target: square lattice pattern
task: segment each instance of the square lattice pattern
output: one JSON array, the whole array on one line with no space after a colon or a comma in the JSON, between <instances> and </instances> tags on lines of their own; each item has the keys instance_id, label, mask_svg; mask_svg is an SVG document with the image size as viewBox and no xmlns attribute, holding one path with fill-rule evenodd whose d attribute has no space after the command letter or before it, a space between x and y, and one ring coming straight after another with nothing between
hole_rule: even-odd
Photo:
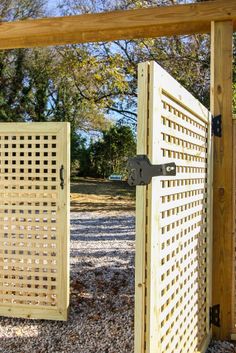
<instances>
[{"instance_id":1,"label":"square lattice pattern","mask_svg":"<svg viewBox=\"0 0 236 353\"><path fill-rule=\"evenodd\" d=\"M176 162L176 176L160 176L152 178L152 182L147 187L138 186L137 191L136 266L135 331L135 353L204 353L212 336L209 323L209 308L211 304L211 245L212 241L211 212L212 179L211 172L211 116L208 110L162 68L157 64L153 62L139 64L138 113L138 154L147 154L152 165Z\"/></svg>"},{"instance_id":2,"label":"square lattice pattern","mask_svg":"<svg viewBox=\"0 0 236 353\"><path fill-rule=\"evenodd\" d=\"M175 101L166 93L162 91L162 108L160 129L161 133L161 151L164 162L175 162L177 166L177 176L173 178L161 178L160 203L160 231L159 235L160 245L160 279L160 323L161 329L160 336L162 352L174 353L178 352L191 353L200 351L207 335L208 315L207 289L208 275L207 271L208 259L208 188L208 121L201 120L198 116L190 112L179 103Z\"/></svg>"},{"instance_id":3,"label":"square lattice pattern","mask_svg":"<svg viewBox=\"0 0 236 353\"><path fill-rule=\"evenodd\" d=\"M8 132L0 133L0 308L7 308L13 317L15 308L30 308L30 310L25 309L26 317L36 316L32 313L32 309L52 309L62 313L61 292L61 245L62 239L60 217L62 216L59 212L61 205L60 169L62 162L61 139L68 136L62 137L60 133L48 133L45 125L45 132L25 132L20 133ZM66 257L66 248L64 256ZM43 314L39 317L43 318Z\"/></svg>"}]
</instances>

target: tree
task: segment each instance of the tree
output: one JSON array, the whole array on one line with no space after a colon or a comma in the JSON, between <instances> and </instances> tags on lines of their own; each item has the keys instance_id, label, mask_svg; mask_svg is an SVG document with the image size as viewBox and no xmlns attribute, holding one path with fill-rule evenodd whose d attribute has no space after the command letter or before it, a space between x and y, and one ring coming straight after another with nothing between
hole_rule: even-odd
<instances>
[{"instance_id":1,"label":"tree","mask_svg":"<svg viewBox=\"0 0 236 353\"><path fill-rule=\"evenodd\" d=\"M137 66L139 62L154 60L158 62L209 108L209 79L210 75L209 64L209 36L201 35L193 36L175 36L167 38L116 41L112 43L95 43L63 46L52 48L20 49L0 52L0 121L70 121L72 128L72 138L78 131L105 130L110 128L109 120L111 116L121 123L135 126L137 118ZM164 5L185 2L180 0L64 0L59 7L62 14L73 14L105 11ZM45 5L46 0L0 0L0 14L4 20L13 20L31 17L40 17L46 14ZM234 100L236 101L236 87L234 83ZM234 63L234 74L236 67Z\"/></svg>"},{"instance_id":2,"label":"tree","mask_svg":"<svg viewBox=\"0 0 236 353\"><path fill-rule=\"evenodd\" d=\"M142 61L151 60L156 60L198 98L207 105L209 104L209 42L207 36L188 36L142 40L117 41L110 43L83 44L41 49L12 51L10 57L2 58L3 68L2 91L0 101L2 108L0 112L0 119L9 121L22 120L42 121L55 120L72 122L73 130L80 129L104 129L107 122L106 115L113 115L122 122L136 124L137 111L137 64ZM63 14L85 13L161 5L173 4L174 0L103 0L72 0L63 2L59 7ZM2 11L5 19L10 20L20 16L22 18L40 16L44 10L44 1L20 0L2 1ZM16 85L12 79L16 77Z\"/></svg>"},{"instance_id":3,"label":"tree","mask_svg":"<svg viewBox=\"0 0 236 353\"><path fill-rule=\"evenodd\" d=\"M137 66L139 62L153 60L159 63L172 75L202 102L209 108L210 61L209 58L210 49L209 51L209 35L194 35L190 36L176 36L165 38L117 41L110 43L89 44L87 47L91 55L102 60L116 61L116 65L123 76L123 80L120 76L120 82L122 89L114 92L113 87L107 87L107 92L106 97L112 98L103 100L103 107L110 113L114 112L120 115L120 119L127 122L132 123L136 123L137 89ZM60 7L64 14L90 13L123 9L132 9L142 7L147 7L161 5L168 5L176 3L184 3L184 1L164 0L115 0L117 1L106 0L102 1L98 0L72 0L63 2Z\"/></svg>"},{"instance_id":4,"label":"tree","mask_svg":"<svg viewBox=\"0 0 236 353\"><path fill-rule=\"evenodd\" d=\"M27 110L30 102L29 98L30 88L28 84L26 73L26 59L28 50L20 49L15 50L3 51L0 52L0 121L24 121L27 117ZM8 21L12 21L21 19L41 17L45 12L44 5L45 1L39 0L0 0L0 15L3 20Z\"/></svg>"},{"instance_id":5,"label":"tree","mask_svg":"<svg viewBox=\"0 0 236 353\"><path fill-rule=\"evenodd\" d=\"M99 102L100 98L96 96L96 100L93 96L93 91L98 93L98 84L95 85L95 78L92 82L91 76L95 77L92 68L96 63L92 58L85 48L77 48L75 60L80 60L79 68L74 67L71 59L73 51L71 46L59 48L50 48L20 49L0 52L0 121L70 121L73 132L79 129L86 130L95 129L105 129L109 124ZM13 20L32 17L41 17L46 14L45 6L46 1L40 0L35 1L31 0L10 0L8 1L0 0L0 12L5 20ZM108 71L97 61L97 71L104 71L106 75ZM86 83L91 81L90 87L86 90L83 89ZM96 82L102 82L101 77L97 74ZM111 82L107 76L105 82Z\"/></svg>"},{"instance_id":6,"label":"tree","mask_svg":"<svg viewBox=\"0 0 236 353\"><path fill-rule=\"evenodd\" d=\"M128 126L114 125L107 131L103 131L103 135L101 139L93 143L91 143L87 150L87 159L83 169L81 164L80 175L89 175L95 177L107 177L111 174L119 174L124 175L125 173L127 161L128 157L134 156L136 152L136 145L134 135L130 127Z\"/></svg>"}]
</instances>

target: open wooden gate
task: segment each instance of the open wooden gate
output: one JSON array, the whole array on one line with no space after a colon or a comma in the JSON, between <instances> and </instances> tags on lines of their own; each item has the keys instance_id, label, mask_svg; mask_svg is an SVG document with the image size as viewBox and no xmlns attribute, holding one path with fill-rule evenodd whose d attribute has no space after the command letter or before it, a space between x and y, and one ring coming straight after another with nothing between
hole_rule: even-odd
<instances>
[{"instance_id":1,"label":"open wooden gate","mask_svg":"<svg viewBox=\"0 0 236 353\"><path fill-rule=\"evenodd\" d=\"M0 130L0 315L6 316L61 320L66 320L69 301L69 197L70 164L69 153L70 129L68 123L0 123Z\"/></svg>"},{"instance_id":2,"label":"open wooden gate","mask_svg":"<svg viewBox=\"0 0 236 353\"><path fill-rule=\"evenodd\" d=\"M211 335L209 313L211 302L211 191L212 186L211 173L211 116L207 109L155 62L139 64L138 116L138 154L148 156L152 164L159 164L175 162L177 167L177 175L170 177L154 177L150 185L137 187L136 250L135 349L135 353L193 353L206 351Z\"/></svg>"}]
</instances>

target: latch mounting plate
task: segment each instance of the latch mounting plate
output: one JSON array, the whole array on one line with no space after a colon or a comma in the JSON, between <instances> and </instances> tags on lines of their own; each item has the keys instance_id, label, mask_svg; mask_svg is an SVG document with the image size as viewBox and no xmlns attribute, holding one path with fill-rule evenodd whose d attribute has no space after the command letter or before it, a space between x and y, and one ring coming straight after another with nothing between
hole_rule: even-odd
<instances>
[{"instance_id":1,"label":"latch mounting plate","mask_svg":"<svg viewBox=\"0 0 236 353\"><path fill-rule=\"evenodd\" d=\"M221 305L217 304L210 307L210 325L213 325L217 327L220 327L220 306Z\"/></svg>"},{"instance_id":2,"label":"latch mounting plate","mask_svg":"<svg viewBox=\"0 0 236 353\"><path fill-rule=\"evenodd\" d=\"M156 165L152 165L150 161L146 155L137 155L137 156L128 160L127 168L129 176L128 177L128 184L131 186L144 185L148 185L151 181L152 177L157 176L176 176L176 163L171 163Z\"/></svg>"}]
</instances>

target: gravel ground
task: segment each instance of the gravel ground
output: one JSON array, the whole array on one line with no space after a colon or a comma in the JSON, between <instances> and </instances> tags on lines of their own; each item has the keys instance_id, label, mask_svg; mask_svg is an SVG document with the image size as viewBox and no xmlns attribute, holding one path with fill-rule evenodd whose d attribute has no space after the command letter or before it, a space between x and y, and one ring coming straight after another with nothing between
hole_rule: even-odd
<instances>
[{"instance_id":1,"label":"gravel ground","mask_svg":"<svg viewBox=\"0 0 236 353\"><path fill-rule=\"evenodd\" d=\"M133 353L133 326L134 292L134 215L131 211L121 214L113 212L72 212L71 217L71 308L68 322L62 322L42 321L5 318L0 318L0 353L45 353L49 352L56 353ZM235 347L228 342L213 342L206 353L236 353Z\"/></svg>"},{"instance_id":2,"label":"gravel ground","mask_svg":"<svg viewBox=\"0 0 236 353\"><path fill-rule=\"evenodd\" d=\"M235 348L234 344L227 342L225 342L213 341L209 347L206 353L234 353L236 352L236 348Z\"/></svg>"}]
</instances>

